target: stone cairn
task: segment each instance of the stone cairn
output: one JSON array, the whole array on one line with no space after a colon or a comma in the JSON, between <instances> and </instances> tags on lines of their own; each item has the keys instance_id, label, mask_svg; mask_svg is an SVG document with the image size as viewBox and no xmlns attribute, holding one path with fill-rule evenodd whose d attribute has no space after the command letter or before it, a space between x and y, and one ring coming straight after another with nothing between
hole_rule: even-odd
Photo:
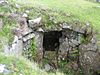
<instances>
[{"instance_id":1,"label":"stone cairn","mask_svg":"<svg viewBox=\"0 0 100 75\"><path fill-rule=\"evenodd\" d=\"M53 29L49 30L45 29L41 21L42 21L42 18L40 17L33 20L28 20L27 17L23 16L17 18L18 26L17 28L12 29L12 32L14 35L15 36L14 39L12 46L10 49L10 51L14 52L14 50L16 55L17 53L17 57L18 56L22 54L27 58L30 59L32 55L31 56L29 52L28 54L29 47L32 40L34 38L36 49L37 54L36 59L37 62L41 62L42 60L45 56L45 48L43 47L44 39L44 34L47 32L53 31L57 31L61 33L61 36L59 36L59 44L56 51L56 57L57 61L65 60L67 62L73 61L77 62L78 66L77 68L81 66L83 68L85 75L91 75L95 73L96 73L97 69L99 72L100 68L100 52L99 54L96 38L96 36L94 32L92 27L91 27L89 23L87 23L84 25L83 25L79 22L74 22L69 24L65 22L61 23L56 23L57 25L57 27ZM79 55L73 56L72 56L73 54L77 49L77 52L75 52ZM92 70L93 70L93 73L89 72ZM55 35L56 37L56 34L52 34ZM50 38L51 39L46 39L48 40L52 39Z\"/></svg>"}]
</instances>

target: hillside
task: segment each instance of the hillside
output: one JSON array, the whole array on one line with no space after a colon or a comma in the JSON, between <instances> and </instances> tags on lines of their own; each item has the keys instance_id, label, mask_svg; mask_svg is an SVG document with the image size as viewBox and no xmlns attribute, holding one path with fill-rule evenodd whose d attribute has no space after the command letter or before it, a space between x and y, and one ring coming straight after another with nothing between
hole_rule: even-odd
<instances>
[{"instance_id":1,"label":"hillside","mask_svg":"<svg viewBox=\"0 0 100 75\"><path fill-rule=\"evenodd\" d=\"M88 23L93 27L93 31L95 31L96 32L98 41L97 42L99 48L100 40L100 34L99 36L100 30L100 3L93 2L93 0L92 1L84 0L7 0L7 2L3 4L1 1L0 8L0 65L3 64L5 64L7 68L12 74L7 74L10 75L75 75L80 74L78 75L83 75L83 72L80 68L78 73L75 73L75 71L72 71L68 69L65 70L65 73L63 70L66 68L61 68L62 70L58 70L55 72L53 74L51 70L51 72L47 72L43 69L38 68L42 65L38 64L38 66L35 62L27 60L26 58L22 56L19 58L17 58L13 56L9 56L4 54L4 49L6 45L11 45L13 40L14 40L14 37L12 33L11 29L17 27L16 17L18 18L20 14L20 16L24 16L24 17L28 16L28 20L34 19L40 17L42 17L42 24L43 24L45 29L49 30L50 28L52 31L53 27L57 27L58 24L61 23L65 22L69 24L70 25L74 25L75 22L80 24L82 25L86 25L84 24ZM62 62L61 66L65 64L66 63ZM32 49L34 49L34 46L31 46ZM45 63L47 62L45 59ZM34 51L33 54L35 55ZM82 40L84 40L83 38ZM64 73L62 73L63 71Z\"/></svg>"}]
</instances>

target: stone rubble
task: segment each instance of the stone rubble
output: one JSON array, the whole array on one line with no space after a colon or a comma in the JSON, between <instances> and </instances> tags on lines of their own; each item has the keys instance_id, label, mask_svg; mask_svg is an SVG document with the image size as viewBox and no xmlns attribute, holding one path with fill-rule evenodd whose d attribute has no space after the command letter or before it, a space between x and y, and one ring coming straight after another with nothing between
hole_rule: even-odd
<instances>
[{"instance_id":1,"label":"stone rubble","mask_svg":"<svg viewBox=\"0 0 100 75\"><path fill-rule=\"evenodd\" d=\"M6 70L6 65L4 64L0 64L0 74L7 75L11 73L11 71L7 69Z\"/></svg>"}]
</instances>

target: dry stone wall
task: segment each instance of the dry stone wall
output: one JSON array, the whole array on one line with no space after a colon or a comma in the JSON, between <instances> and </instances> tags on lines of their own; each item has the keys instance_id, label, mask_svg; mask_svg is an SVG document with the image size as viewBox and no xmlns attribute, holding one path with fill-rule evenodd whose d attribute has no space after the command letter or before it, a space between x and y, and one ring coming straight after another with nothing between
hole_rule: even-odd
<instances>
[{"instance_id":1,"label":"dry stone wall","mask_svg":"<svg viewBox=\"0 0 100 75\"><path fill-rule=\"evenodd\" d=\"M73 61L71 62L77 61L78 67L81 66L84 70L85 74L89 75L93 75L89 73L91 69L95 72L95 71L100 70L100 52L99 54L96 38L96 36L94 32L92 27L91 27L89 23L87 23L83 25L79 22L74 22L69 24L65 22L60 23L56 23L57 27L50 29L49 30L45 28L43 23L42 22L42 18L40 17L33 20L28 20L27 17L24 17L17 14L14 15L14 13L7 16L11 19L15 19L17 22L17 27L12 29L12 32L14 36L14 40L11 47L10 48L11 53L16 52L14 53L16 56L23 55L27 58L31 60L33 59L32 56L30 47L30 43L34 40L35 44L36 56L36 61L38 62L42 62L42 61L46 56L48 53L49 52L55 52L56 56L54 55L56 57L52 57L52 55L48 57L47 58L53 61L56 60L58 65L58 61L62 61L63 60L67 62ZM52 58L54 59L51 59ZM88 67L90 68L87 68Z\"/></svg>"}]
</instances>

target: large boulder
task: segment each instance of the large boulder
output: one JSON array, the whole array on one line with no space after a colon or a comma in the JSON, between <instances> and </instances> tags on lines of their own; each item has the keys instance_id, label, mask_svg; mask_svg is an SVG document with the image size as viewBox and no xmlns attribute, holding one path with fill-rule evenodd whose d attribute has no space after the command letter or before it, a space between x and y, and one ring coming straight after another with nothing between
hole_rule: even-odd
<instances>
[{"instance_id":1,"label":"large boulder","mask_svg":"<svg viewBox=\"0 0 100 75\"><path fill-rule=\"evenodd\" d=\"M84 74L87 75L97 75L93 73L95 73L100 71L100 55L97 50L97 47L96 47L91 44L82 44L84 45L80 45L79 49L80 51L79 56L80 54L79 60L82 67L84 71Z\"/></svg>"}]
</instances>

